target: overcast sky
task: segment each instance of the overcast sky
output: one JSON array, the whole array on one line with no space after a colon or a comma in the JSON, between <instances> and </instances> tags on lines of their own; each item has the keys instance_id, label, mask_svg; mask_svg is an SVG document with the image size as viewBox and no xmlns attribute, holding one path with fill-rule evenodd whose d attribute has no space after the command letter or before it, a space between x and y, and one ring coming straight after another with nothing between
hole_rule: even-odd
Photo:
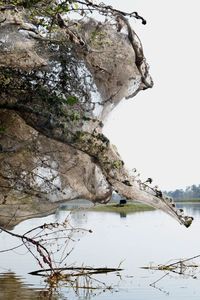
<instances>
[{"instance_id":1,"label":"overcast sky","mask_svg":"<svg viewBox=\"0 0 200 300\"><path fill-rule=\"evenodd\" d=\"M132 21L132 25L142 41L146 58L150 66L150 71L155 84L153 89L141 92L134 98L122 102L111 115L104 131L110 138L112 143L116 145L128 168L136 167L140 172L143 178L152 177L154 181L163 190L170 190L178 188L184 188L189 185L200 184L200 136L199 132L200 124L199 110L200 94L200 28L200 0L189 1L171 0L105 0L104 2L126 11L136 11L147 20L147 26L142 25L140 21Z\"/></svg>"}]
</instances>

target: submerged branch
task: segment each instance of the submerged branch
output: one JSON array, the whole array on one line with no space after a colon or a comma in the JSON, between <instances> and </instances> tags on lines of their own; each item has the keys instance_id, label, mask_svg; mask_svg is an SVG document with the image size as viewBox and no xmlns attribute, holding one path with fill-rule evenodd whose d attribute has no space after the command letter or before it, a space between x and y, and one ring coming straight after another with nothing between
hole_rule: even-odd
<instances>
[{"instance_id":1,"label":"submerged branch","mask_svg":"<svg viewBox=\"0 0 200 300\"><path fill-rule=\"evenodd\" d=\"M108 267L102 268L84 267L61 267L59 268L54 268L54 270L55 272L60 271L58 272L67 271L80 271L77 273L73 273L69 275L71 276L81 276L87 274L100 274L105 273L122 271L124 269L118 268L106 268ZM42 276L46 276L48 275L42 273L53 271L50 269L41 269L39 270L33 271L28 274L33 275Z\"/></svg>"}]
</instances>

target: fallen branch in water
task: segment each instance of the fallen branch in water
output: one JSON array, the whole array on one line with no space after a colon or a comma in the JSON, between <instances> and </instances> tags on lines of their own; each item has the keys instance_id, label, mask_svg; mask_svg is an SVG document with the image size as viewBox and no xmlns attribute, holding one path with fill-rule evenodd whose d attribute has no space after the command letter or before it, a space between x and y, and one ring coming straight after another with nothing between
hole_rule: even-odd
<instances>
[{"instance_id":1,"label":"fallen branch in water","mask_svg":"<svg viewBox=\"0 0 200 300\"><path fill-rule=\"evenodd\" d=\"M108 289L112 289L112 287L107 285L103 282L94 277L94 275L105 274L112 272L119 272L123 270L120 267L116 268L110 268L104 267L100 268L86 267L83 266L79 267L66 267L66 261L68 257L75 248L70 245L78 240L74 236L74 234L92 233L92 230L72 226L69 221L69 216L61 223L56 222L54 223L45 223L29 230L23 234L12 232L2 227L1 230L13 237L21 240L23 242L18 247L24 245L36 260L41 268L28 274L45 277L50 289L57 287L59 283L64 281L67 286L72 287L76 292L81 288L85 289L91 292L94 289L104 290ZM13 250L15 247L1 251L4 252Z\"/></svg>"},{"instance_id":2,"label":"fallen branch in water","mask_svg":"<svg viewBox=\"0 0 200 300\"><path fill-rule=\"evenodd\" d=\"M188 278L197 279L197 277L196 273L198 274L199 272L200 264L194 262L188 263L186 262L189 262L195 259L200 258L200 254L192 257L184 259L180 259L172 263L168 264L157 265L153 265L142 267L140 268L144 269L158 271L162 271L166 272L166 273L156 280L150 284L148 285L162 292L167 295L170 293L162 288L156 286L156 284L162 280L166 277L173 274L177 276L184 276L184 278Z\"/></svg>"},{"instance_id":3,"label":"fallen branch in water","mask_svg":"<svg viewBox=\"0 0 200 300\"><path fill-rule=\"evenodd\" d=\"M179 275L183 275L187 277L190 277L194 279L197 279L197 277L195 273L196 270L200 268L200 264L194 262L188 263L189 262L194 260L198 258L200 258L200 255L198 255L185 259L181 259L169 264L164 264L155 266L151 265L151 266L142 267L142 269L145 269L159 271L167 271L167 273L159 279L152 283L150 285L154 287L156 283L166 276L172 273Z\"/></svg>"},{"instance_id":4,"label":"fallen branch in water","mask_svg":"<svg viewBox=\"0 0 200 300\"><path fill-rule=\"evenodd\" d=\"M100 274L105 273L122 271L124 269L118 268L106 268L108 267L101 268L85 267L81 266L83 267L72 267L54 268L54 271L60 271L58 272L67 271L80 271L77 273L72 273L64 275L63 275L64 277L69 276L81 276L90 274ZM29 273L30 275L43 276L47 276L47 274L42 274L45 272L51 272L51 271L50 267L49 269L40 269Z\"/></svg>"},{"instance_id":5,"label":"fallen branch in water","mask_svg":"<svg viewBox=\"0 0 200 300\"><path fill-rule=\"evenodd\" d=\"M45 265L47 265L51 271L52 274L59 264L63 263L64 261L71 252L73 248L67 249L70 247L69 243L77 241L73 237L74 233L85 232L90 233L93 231L82 228L74 228L69 222L67 218L61 223L45 223L39 226L35 227L23 234L18 234L12 231L9 231L1 226L0 229L1 231L6 233L13 237L20 239L24 245L37 261L39 265L43 269L45 269ZM61 252L60 260L58 263L53 260L54 254L60 252ZM1 251L5 252L6 250Z\"/></svg>"}]
</instances>

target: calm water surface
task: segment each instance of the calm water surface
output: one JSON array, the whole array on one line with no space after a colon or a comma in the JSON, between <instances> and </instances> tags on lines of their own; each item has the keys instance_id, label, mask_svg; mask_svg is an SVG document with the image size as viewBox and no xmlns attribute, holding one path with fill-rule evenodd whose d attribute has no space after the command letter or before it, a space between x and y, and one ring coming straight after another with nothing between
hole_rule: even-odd
<instances>
[{"instance_id":1,"label":"calm water surface","mask_svg":"<svg viewBox=\"0 0 200 300\"><path fill-rule=\"evenodd\" d=\"M102 290L89 292L82 290L77 294L72 290L63 285L56 291L48 292L46 284L42 278L28 274L29 272L40 268L24 247L5 253L0 253L0 299L10 300L21 299L85 299L110 299L136 300L157 299L167 299L171 300L188 299L200 299L200 268L188 270L182 275L161 271L140 269L144 266L167 264L176 259L188 258L200 254L200 204L191 204L184 207L186 213L195 216L194 224L187 229L180 225L170 217L159 211L149 211L120 216L119 214L82 211L74 212L70 218L74 226L92 229L92 234L83 235L68 258L67 263L79 266L106 267L121 267L125 270L118 274L99 275L98 279L113 287L112 291ZM55 215L39 219L26 220L14 228L14 232L23 233L34 226L49 222L59 222L65 219L67 212L60 209ZM0 250L15 246L21 242L4 233L0 233ZM194 262L200 264L200 260Z\"/></svg>"}]
</instances>

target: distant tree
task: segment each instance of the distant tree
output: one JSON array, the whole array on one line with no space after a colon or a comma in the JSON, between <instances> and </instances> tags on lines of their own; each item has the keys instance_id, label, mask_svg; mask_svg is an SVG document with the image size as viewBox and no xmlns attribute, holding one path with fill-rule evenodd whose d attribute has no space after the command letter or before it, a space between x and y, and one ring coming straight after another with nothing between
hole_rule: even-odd
<instances>
[{"instance_id":1,"label":"distant tree","mask_svg":"<svg viewBox=\"0 0 200 300\"><path fill-rule=\"evenodd\" d=\"M198 185L193 184L192 186L189 186L184 189L186 190L181 189L177 189L173 191L166 192L167 195L174 198L175 199L182 199L180 200L189 199L199 199L200 197L200 184Z\"/></svg>"}]
</instances>

